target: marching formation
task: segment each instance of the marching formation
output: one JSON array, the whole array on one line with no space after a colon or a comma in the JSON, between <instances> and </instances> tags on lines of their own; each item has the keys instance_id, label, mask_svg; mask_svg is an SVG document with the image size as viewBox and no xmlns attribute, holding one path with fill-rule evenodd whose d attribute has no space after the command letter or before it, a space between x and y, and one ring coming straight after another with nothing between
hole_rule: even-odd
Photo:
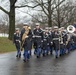
<instances>
[{"instance_id":1,"label":"marching formation","mask_svg":"<svg viewBox=\"0 0 76 75\"><path fill-rule=\"evenodd\" d=\"M25 23L20 33L19 28L16 28L16 32L15 30L13 41L15 45L17 50L17 54L16 57L19 58L21 57L21 51L24 50L24 52L23 57L24 57L23 61L25 62L29 60L31 55L32 55L31 52L32 54L32 49L34 49L34 53L38 59L39 58L42 56L44 57L48 55L55 55L55 58L61 57L62 56L66 54L66 53L70 53L71 50L75 50L76 48L76 35L74 33L70 33L66 31L68 30L64 29L64 27L59 28L56 26L52 27L48 27L44 29L40 28L40 24L38 23L36 23L36 26L32 32L31 28L26 24Z\"/></svg>"}]
</instances>

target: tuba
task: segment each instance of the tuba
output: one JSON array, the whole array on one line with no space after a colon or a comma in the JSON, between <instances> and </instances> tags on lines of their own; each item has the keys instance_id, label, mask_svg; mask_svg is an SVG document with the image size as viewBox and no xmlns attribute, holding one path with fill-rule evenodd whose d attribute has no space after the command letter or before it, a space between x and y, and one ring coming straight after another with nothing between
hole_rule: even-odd
<instances>
[{"instance_id":1,"label":"tuba","mask_svg":"<svg viewBox=\"0 0 76 75\"><path fill-rule=\"evenodd\" d=\"M72 36L75 31L75 27L73 25L69 25L67 28L67 30ZM66 42L66 46L70 40L70 36L69 34L67 41Z\"/></svg>"},{"instance_id":2,"label":"tuba","mask_svg":"<svg viewBox=\"0 0 76 75\"><path fill-rule=\"evenodd\" d=\"M75 29L76 28L72 25L70 25L67 27L67 31L70 33L74 33Z\"/></svg>"}]
</instances>

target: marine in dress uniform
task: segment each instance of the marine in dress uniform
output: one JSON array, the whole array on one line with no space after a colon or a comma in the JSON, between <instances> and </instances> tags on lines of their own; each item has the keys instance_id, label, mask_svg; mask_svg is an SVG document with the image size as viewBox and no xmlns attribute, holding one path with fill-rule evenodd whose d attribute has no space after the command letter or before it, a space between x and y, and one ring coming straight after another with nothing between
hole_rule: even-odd
<instances>
[{"instance_id":1,"label":"marine in dress uniform","mask_svg":"<svg viewBox=\"0 0 76 75\"><path fill-rule=\"evenodd\" d=\"M65 30L64 29L62 35L64 47L64 52L62 53L66 54L66 48L67 50L66 46L66 42L68 37L67 35L67 31Z\"/></svg>"},{"instance_id":2,"label":"marine in dress uniform","mask_svg":"<svg viewBox=\"0 0 76 75\"><path fill-rule=\"evenodd\" d=\"M64 55L65 50L64 45L63 39L64 40L63 38L65 37L64 34L63 30L65 30L61 27L59 31L60 35L60 56Z\"/></svg>"},{"instance_id":3,"label":"marine in dress uniform","mask_svg":"<svg viewBox=\"0 0 76 75\"><path fill-rule=\"evenodd\" d=\"M36 54L37 58L39 58L41 54L41 50L42 42L43 31L40 27L40 24L38 23L36 23L36 27L33 31L33 36L34 48L35 49L34 54Z\"/></svg>"},{"instance_id":4,"label":"marine in dress uniform","mask_svg":"<svg viewBox=\"0 0 76 75\"><path fill-rule=\"evenodd\" d=\"M17 50L17 54L16 57L20 58L21 57L20 44L20 37L19 28L16 28L16 32L14 34L13 42L15 45Z\"/></svg>"},{"instance_id":5,"label":"marine in dress uniform","mask_svg":"<svg viewBox=\"0 0 76 75\"><path fill-rule=\"evenodd\" d=\"M58 53L60 45L59 44L59 36L58 27L56 26L54 26L53 39L53 44L55 52L55 56L57 59L59 54Z\"/></svg>"},{"instance_id":6,"label":"marine in dress uniform","mask_svg":"<svg viewBox=\"0 0 76 75\"><path fill-rule=\"evenodd\" d=\"M76 48L76 33L73 33L72 36L71 40L72 38L72 49L75 50Z\"/></svg>"},{"instance_id":7,"label":"marine in dress uniform","mask_svg":"<svg viewBox=\"0 0 76 75\"><path fill-rule=\"evenodd\" d=\"M47 55L48 53L48 44L49 46L48 41L49 33L47 29L46 30L45 29L43 33L42 44L42 52L43 56ZM50 41L50 40L49 39L49 41Z\"/></svg>"},{"instance_id":8,"label":"marine in dress uniform","mask_svg":"<svg viewBox=\"0 0 76 75\"><path fill-rule=\"evenodd\" d=\"M53 34L51 26L49 29L49 36L48 41L50 49L50 53L52 56L53 52Z\"/></svg>"},{"instance_id":9,"label":"marine in dress uniform","mask_svg":"<svg viewBox=\"0 0 76 75\"><path fill-rule=\"evenodd\" d=\"M72 33L71 35L68 31L67 37L66 46L68 53L70 53L72 46L71 47L72 41Z\"/></svg>"},{"instance_id":10,"label":"marine in dress uniform","mask_svg":"<svg viewBox=\"0 0 76 75\"><path fill-rule=\"evenodd\" d=\"M25 62L29 60L30 58L30 51L32 48L32 33L31 28L30 30L28 24L25 24L25 31L21 33L21 35L22 37L20 38L25 40L22 40L22 44L24 45L22 45L24 49L24 55L23 53L24 57L24 60L23 61Z\"/></svg>"}]
</instances>

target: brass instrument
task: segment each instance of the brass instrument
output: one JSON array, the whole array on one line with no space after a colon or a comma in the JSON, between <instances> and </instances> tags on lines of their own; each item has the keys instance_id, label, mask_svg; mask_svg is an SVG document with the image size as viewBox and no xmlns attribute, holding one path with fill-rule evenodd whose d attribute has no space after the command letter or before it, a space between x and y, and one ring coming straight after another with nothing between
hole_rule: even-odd
<instances>
[{"instance_id":1,"label":"brass instrument","mask_svg":"<svg viewBox=\"0 0 76 75\"><path fill-rule=\"evenodd\" d=\"M72 25L69 25L67 28L68 33L69 32L67 41L66 42L66 46L68 44L70 40L70 36L74 33L75 29L76 28Z\"/></svg>"},{"instance_id":2,"label":"brass instrument","mask_svg":"<svg viewBox=\"0 0 76 75\"><path fill-rule=\"evenodd\" d=\"M71 35L69 34L68 33L68 38L66 42L66 44L67 46L70 40Z\"/></svg>"},{"instance_id":3,"label":"brass instrument","mask_svg":"<svg viewBox=\"0 0 76 75\"><path fill-rule=\"evenodd\" d=\"M23 50L23 46L26 39L27 37L28 39L29 27L27 27L27 30L26 28L25 32L22 37L22 41L21 48L21 52Z\"/></svg>"},{"instance_id":4,"label":"brass instrument","mask_svg":"<svg viewBox=\"0 0 76 75\"><path fill-rule=\"evenodd\" d=\"M72 25L70 25L67 27L67 31L70 33L74 33L75 29L76 28Z\"/></svg>"},{"instance_id":5,"label":"brass instrument","mask_svg":"<svg viewBox=\"0 0 76 75\"><path fill-rule=\"evenodd\" d=\"M60 44L63 44L63 38L62 33L62 29L60 27L59 32L59 38Z\"/></svg>"}]
</instances>

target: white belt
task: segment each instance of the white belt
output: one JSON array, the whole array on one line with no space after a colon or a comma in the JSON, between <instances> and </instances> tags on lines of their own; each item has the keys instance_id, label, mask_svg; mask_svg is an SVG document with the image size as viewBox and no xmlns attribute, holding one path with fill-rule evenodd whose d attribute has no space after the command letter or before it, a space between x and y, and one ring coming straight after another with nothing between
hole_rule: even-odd
<instances>
[{"instance_id":1,"label":"white belt","mask_svg":"<svg viewBox=\"0 0 76 75\"><path fill-rule=\"evenodd\" d=\"M15 41L19 41L21 40L17 40Z\"/></svg>"},{"instance_id":2,"label":"white belt","mask_svg":"<svg viewBox=\"0 0 76 75\"><path fill-rule=\"evenodd\" d=\"M53 38L53 40L59 40L59 38Z\"/></svg>"},{"instance_id":3,"label":"white belt","mask_svg":"<svg viewBox=\"0 0 76 75\"><path fill-rule=\"evenodd\" d=\"M41 36L33 36L33 38L38 37L36 38L41 38Z\"/></svg>"}]
</instances>

